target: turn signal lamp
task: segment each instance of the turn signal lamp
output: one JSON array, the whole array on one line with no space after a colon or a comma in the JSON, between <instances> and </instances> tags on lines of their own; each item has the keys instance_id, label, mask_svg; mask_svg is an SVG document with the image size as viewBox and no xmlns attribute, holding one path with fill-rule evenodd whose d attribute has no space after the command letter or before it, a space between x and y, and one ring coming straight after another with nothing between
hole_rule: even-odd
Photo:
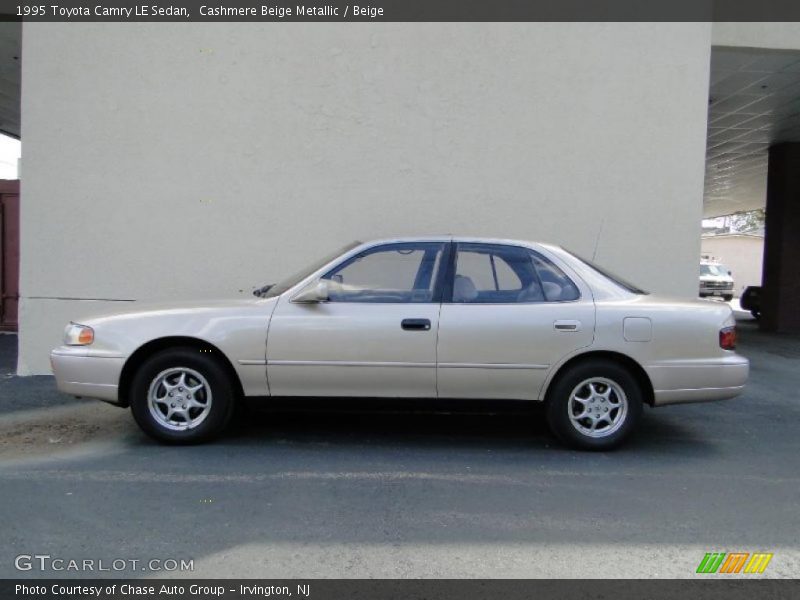
<instances>
[{"instance_id":1,"label":"turn signal lamp","mask_svg":"<svg viewBox=\"0 0 800 600\"><path fill-rule=\"evenodd\" d=\"M65 330L64 337L64 344L74 346L88 345L93 343L94 339L94 332L92 328L87 326L71 322Z\"/></svg>"}]
</instances>

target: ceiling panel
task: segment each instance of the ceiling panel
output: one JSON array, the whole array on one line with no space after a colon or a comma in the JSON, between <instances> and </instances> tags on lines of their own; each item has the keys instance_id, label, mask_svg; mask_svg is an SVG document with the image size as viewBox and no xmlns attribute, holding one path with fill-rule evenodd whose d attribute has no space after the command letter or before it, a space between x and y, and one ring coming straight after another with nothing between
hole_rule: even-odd
<instances>
[{"instance_id":1,"label":"ceiling panel","mask_svg":"<svg viewBox=\"0 0 800 600\"><path fill-rule=\"evenodd\" d=\"M704 216L711 217L764 207L766 198L767 155L770 144L785 141L800 141L800 52L736 48L716 48L712 49L711 61L709 110L704 201Z\"/></svg>"}]
</instances>

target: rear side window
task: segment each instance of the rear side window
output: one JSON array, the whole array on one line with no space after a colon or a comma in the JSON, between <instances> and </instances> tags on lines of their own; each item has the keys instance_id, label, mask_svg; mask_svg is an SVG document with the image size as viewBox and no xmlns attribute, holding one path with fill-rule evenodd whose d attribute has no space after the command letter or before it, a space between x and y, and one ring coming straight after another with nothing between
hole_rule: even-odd
<instances>
[{"instance_id":1,"label":"rear side window","mask_svg":"<svg viewBox=\"0 0 800 600\"><path fill-rule=\"evenodd\" d=\"M520 292L523 286L520 278L514 271L507 261L515 258L525 261L525 256L512 257L499 255L487 252L481 252L476 248L464 248L458 253L457 272L458 276L470 278L479 292Z\"/></svg>"},{"instance_id":2,"label":"rear side window","mask_svg":"<svg viewBox=\"0 0 800 600\"><path fill-rule=\"evenodd\" d=\"M531 258L539 276L544 294L548 302L563 301L572 301L576 300L580 297L580 293L576 285L567 277L565 273L558 268L554 264L538 254L531 252Z\"/></svg>"},{"instance_id":3,"label":"rear side window","mask_svg":"<svg viewBox=\"0 0 800 600\"><path fill-rule=\"evenodd\" d=\"M515 303L534 303L576 300L579 296L579 291L572 281L557 267L543 257L525 248L495 244L458 243L452 301L458 303L506 304Z\"/></svg>"}]
</instances>

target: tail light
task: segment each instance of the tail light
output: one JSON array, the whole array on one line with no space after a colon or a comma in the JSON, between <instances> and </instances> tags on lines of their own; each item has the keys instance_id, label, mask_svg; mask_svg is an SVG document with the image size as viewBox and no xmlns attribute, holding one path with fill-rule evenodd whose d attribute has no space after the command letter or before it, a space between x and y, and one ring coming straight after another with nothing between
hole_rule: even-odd
<instances>
[{"instance_id":1,"label":"tail light","mask_svg":"<svg viewBox=\"0 0 800 600\"><path fill-rule=\"evenodd\" d=\"M736 330L735 326L732 326L721 329L719 333L719 344L722 349L729 350L734 350L736 345Z\"/></svg>"}]
</instances>

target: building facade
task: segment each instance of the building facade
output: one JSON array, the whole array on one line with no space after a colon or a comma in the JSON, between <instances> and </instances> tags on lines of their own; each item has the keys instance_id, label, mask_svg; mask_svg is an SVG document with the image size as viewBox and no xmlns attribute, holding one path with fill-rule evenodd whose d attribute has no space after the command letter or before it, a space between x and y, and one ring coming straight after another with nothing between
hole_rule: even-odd
<instances>
[{"instance_id":1,"label":"building facade","mask_svg":"<svg viewBox=\"0 0 800 600\"><path fill-rule=\"evenodd\" d=\"M764 234L740 233L727 233L715 235L703 235L701 242L701 251L703 255L709 255L729 268L734 279L734 296L739 298L747 286L760 286L762 281L762 272L764 241Z\"/></svg>"},{"instance_id":2,"label":"building facade","mask_svg":"<svg viewBox=\"0 0 800 600\"><path fill-rule=\"evenodd\" d=\"M40 23L24 25L22 79L22 240L19 373L49 373L48 355L69 320L126 307L129 301L247 296L253 288L274 281L353 239L446 232L555 242L595 260L649 290L687 297L696 295L705 170L710 60L715 37L728 47L739 40L800 48L794 29L713 28L710 23L380 23L369 24L229 23L182 24L101 23Z\"/></svg>"}]
</instances>

